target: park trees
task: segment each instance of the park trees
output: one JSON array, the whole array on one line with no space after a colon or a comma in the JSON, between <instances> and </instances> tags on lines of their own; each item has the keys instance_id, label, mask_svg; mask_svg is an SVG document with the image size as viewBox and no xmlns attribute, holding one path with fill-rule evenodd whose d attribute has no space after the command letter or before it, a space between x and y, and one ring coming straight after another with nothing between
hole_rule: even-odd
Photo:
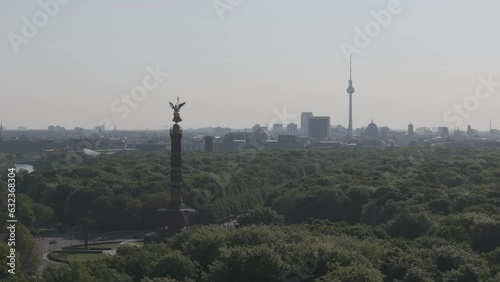
<instances>
[{"instance_id":1,"label":"park trees","mask_svg":"<svg viewBox=\"0 0 500 282\"><path fill-rule=\"evenodd\" d=\"M197 222L213 225L191 227L171 238L164 245L137 249L120 249L116 257L104 264L104 268L90 272L93 277L111 277L109 273L124 273L124 279L155 281L184 281L235 278L237 272L259 267L258 260L265 261L264 276L248 275L253 279L267 279L273 275L299 269L305 280L330 281L339 277L347 281L365 280L406 281L486 281L500 275L499 243L500 199L499 173L500 153L495 150L487 151L453 148L422 151L417 163L414 158L416 148L393 148L384 152L353 148L259 151L254 154L208 153L201 152L185 155L183 175L185 203L198 209ZM57 221L76 226L90 226L79 221L79 217L95 223L93 229L108 230L154 228L156 209L165 206L170 198L167 181L168 167L167 157L160 154L139 154L107 156L81 160L81 168L67 167L55 177L53 172L42 169L35 175L23 175L19 180L22 188L19 194L23 211L18 214L27 227L51 223L51 209ZM239 219L240 228L231 228L213 223L246 210ZM309 257L318 249L327 250L328 258L320 261L316 256L317 270L311 271ZM218 193L203 190L206 181L216 183ZM41 194L33 190L39 177L42 184ZM193 205L198 195L203 195L207 200ZM192 266L200 266L199 272L191 273ZM0 211L0 218L6 219L4 212ZM0 199L5 197L0 190Z\"/></svg>"},{"instance_id":2,"label":"park trees","mask_svg":"<svg viewBox=\"0 0 500 282\"><path fill-rule=\"evenodd\" d=\"M84 241L85 249L87 250L89 249L88 244L90 239L94 237L96 232L96 223L94 219L86 217L81 217L76 220L76 223L73 228L73 236L77 239L82 240Z\"/></svg>"}]
</instances>

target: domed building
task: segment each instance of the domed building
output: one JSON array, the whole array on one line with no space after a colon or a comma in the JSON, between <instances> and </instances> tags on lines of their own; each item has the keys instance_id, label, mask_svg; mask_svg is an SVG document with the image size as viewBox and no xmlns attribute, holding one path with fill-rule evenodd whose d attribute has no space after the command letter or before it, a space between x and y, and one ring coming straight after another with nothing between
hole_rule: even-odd
<instances>
[{"instance_id":1,"label":"domed building","mask_svg":"<svg viewBox=\"0 0 500 282\"><path fill-rule=\"evenodd\" d=\"M367 127L364 134L366 138L375 139L380 139L380 134L379 129L376 124L372 120L370 124Z\"/></svg>"},{"instance_id":2,"label":"domed building","mask_svg":"<svg viewBox=\"0 0 500 282\"><path fill-rule=\"evenodd\" d=\"M384 149L385 148L385 144L381 137L381 135L378 127L372 120L370 124L367 127L364 134L365 139L364 137L363 145L364 147L368 147L380 149Z\"/></svg>"}]
</instances>

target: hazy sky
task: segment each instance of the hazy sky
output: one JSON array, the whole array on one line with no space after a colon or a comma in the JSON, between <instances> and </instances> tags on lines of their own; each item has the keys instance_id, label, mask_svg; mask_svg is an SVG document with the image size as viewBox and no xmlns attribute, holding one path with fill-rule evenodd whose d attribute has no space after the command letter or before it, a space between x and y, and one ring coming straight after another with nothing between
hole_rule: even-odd
<instances>
[{"instance_id":1,"label":"hazy sky","mask_svg":"<svg viewBox=\"0 0 500 282\"><path fill-rule=\"evenodd\" d=\"M417 126L453 126L459 118L464 130L468 124L482 130L488 129L490 116L494 127L500 128L500 38L498 33L500 4L498 0L461 1L451 0L401 0L398 7L392 0L311 1L303 0L213 0L69 1L64 5L50 0L34 1L0 1L0 119L6 127L45 128L51 124L72 128L76 126L93 127L106 120L126 129L158 128L172 124L172 112L167 103L179 97L188 104L181 111L184 128L208 126L250 127L256 124L299 122L301 111L312 111L316 115L330 115L332 123L347 126L348 112L347 86L349 66L340 47L343 42L355 47L353 58L353 80L356 91L353 96L354 127L365 126L373 118L376 124L403 129L410 121ZM370 42L364 46L355 43L356 27L364 31L367 25L371 30ZM374 14L383 11L380 15L391 15L390 21L374 25ZM453 105L468 104L461 114L454 112ZM157 81L147 74L157 69L162 73ZM487 79L492 76L493 83L484 87L479 78ZM40 3L52 2L45 13ZM132 99L127 106L121 97ZM134 101L131 91L140 101ZM31 23L38 31L29 29Z\"/></svg>"}]
</instances>

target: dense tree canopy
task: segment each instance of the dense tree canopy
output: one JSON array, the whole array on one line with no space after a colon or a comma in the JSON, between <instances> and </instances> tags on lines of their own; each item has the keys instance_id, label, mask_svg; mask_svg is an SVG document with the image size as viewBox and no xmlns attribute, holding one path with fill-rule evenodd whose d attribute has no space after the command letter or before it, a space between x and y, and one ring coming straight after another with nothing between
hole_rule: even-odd
<instances>
[{"instance_id":1,"label":"dense tree canopy","mask_svg":"<svg viewBox=\"0 0 500 282\"><path fill-rule=\"evenodd\" d=\"M227 281L500 281L500 151L459 148L427 148L389 148L384 151L354 148L320 149L231 153L186 153L183 160L184 196L186 204L198 210L194 226L169 239L166 244L146 246L142 248L124 247L119 249L116 256L99 264L73 265L49 269L42 278L46 281L78 281L89 276L96 281ZM170 197L168 189L168 154L106 155L93 158L81 157L76 164L65 156L56 156L38 161L34 174L21 173L18 177L19 192L18 197L23 210L18 216L25 226L32 231L41 226L58 222L69 227L78 226L79 218L94 220L96 230L146 230L155 228L155 210L166 205ZM239 227L233 228L213 223L241 212ZM0 244L0 253L6 252L4 239ZM0 184L6 188L5 173ZM2 188L2 202L7 197ZM2 209L0 219L7 219ZM29 243L23 252L30 253ZM3 265L0 274L6 278Z\"/></svg>"}]
</instances>

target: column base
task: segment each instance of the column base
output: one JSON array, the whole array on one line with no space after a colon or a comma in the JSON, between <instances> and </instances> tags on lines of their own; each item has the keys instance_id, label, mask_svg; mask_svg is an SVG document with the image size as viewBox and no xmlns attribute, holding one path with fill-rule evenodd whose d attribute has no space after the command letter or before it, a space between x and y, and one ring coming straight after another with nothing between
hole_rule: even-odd
<instances>
[{"instance_id":1,"label":"column base","mask_svg":"<svg viewBox=\"0 0 500 282\"><path fill-rule=\"evenodd\" d=\"M155 242L164 242L167 238L172 236L180 232L184 229L190 225L189 217L197 212L196 210L188 208L184 208L180 209L158 209L157 211L160 219L158 231L146 234L144 240L145 244Z\"/></svg>"}]
</instances>

